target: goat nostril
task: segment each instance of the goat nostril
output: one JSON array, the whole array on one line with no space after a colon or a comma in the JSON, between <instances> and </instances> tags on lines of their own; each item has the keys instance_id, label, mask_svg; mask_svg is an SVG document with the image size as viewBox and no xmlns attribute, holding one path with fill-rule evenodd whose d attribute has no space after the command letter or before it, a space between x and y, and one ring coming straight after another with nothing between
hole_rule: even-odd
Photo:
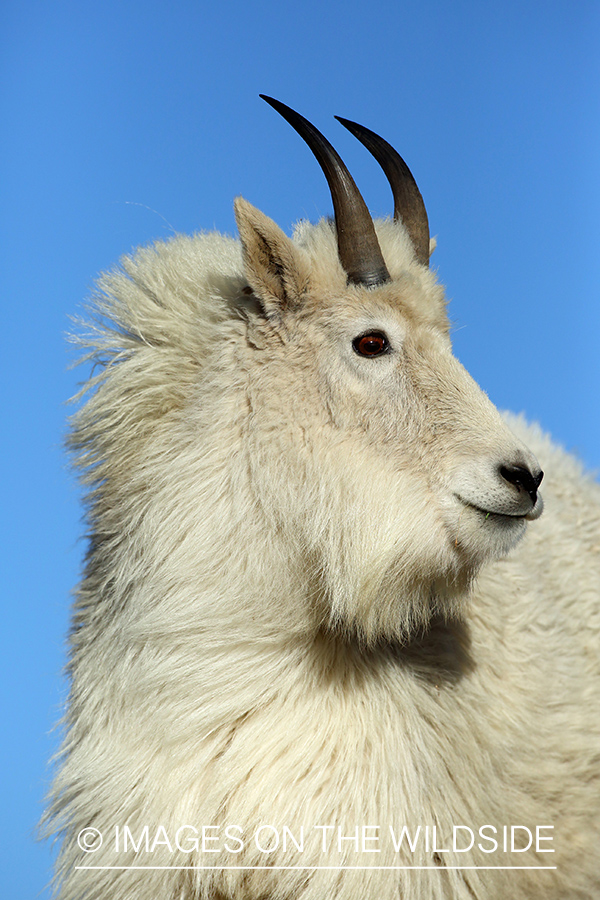
<instances>
[{"instance_id":1,"label":"goat nostril","mask_svg":"<svg viewBox=\"0 0 600 900\"><path fill-rule=\"evenodd\" d=\"M519 490L524 489L529 495L534 505L537 499L537 490L542 480L544 473L540 471L535 477L527 468L518 465L514 466L500 466L500 475L508 482L516 486Z\"/></svg>"}]
</instances>

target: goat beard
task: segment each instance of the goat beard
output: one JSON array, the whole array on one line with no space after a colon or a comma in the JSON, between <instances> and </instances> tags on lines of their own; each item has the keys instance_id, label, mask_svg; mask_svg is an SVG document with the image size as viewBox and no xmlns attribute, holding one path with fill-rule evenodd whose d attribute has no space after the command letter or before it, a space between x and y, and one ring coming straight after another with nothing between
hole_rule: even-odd
<instances>
[{"instance_id":1,"label":"goat beard","mask_svg":"<svg viewBox=\"0 0 600 900\"><path fill-rule=\"evenodd\" d=\"M359 583L350 588L348 573L332 572L322 566L313 569L314 575L309 591L318 620L326 630L342 634L368 647L385 640L405 645L425 634L433 622L463 621L469 605L473 584L481 565L469 560L462 554L457 554L452 564L444 574L438 573L428 579L407 577L406 560L398 558L384 569L376 565L370 568L371 577L363 577Z\"/></svg>"}]
</instances>

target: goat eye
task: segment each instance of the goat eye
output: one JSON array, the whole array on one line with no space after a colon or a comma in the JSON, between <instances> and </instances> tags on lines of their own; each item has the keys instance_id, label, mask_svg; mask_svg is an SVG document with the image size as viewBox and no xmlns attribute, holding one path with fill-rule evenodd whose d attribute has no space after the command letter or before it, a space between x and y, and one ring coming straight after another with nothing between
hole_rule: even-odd
<instances>
[{"instance_id":1,"label":"goat eye","mask_svg":"<svg viewBox=\"0 0 600 900\"><path fill-rule=\"evenodd\" d=\"M353 348L356 353L362 356L369 357L373 357L381 355L385 353L389 350L389 342L386 335L381 332L374 332L364 334L355 338L352 343Z\"/></svg>"}]
</instances>

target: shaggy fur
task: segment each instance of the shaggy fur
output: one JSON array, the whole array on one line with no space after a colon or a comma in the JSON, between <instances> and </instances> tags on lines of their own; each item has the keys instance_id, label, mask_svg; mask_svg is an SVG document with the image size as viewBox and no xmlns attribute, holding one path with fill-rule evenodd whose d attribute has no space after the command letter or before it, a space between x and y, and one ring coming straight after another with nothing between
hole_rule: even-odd
<instances>
[{"instance_id":1,"label":"shaggy fur","mask_svg":"<svg viewBox=\"0 0 600 900\"><path fill-rule=\"evenodd\" d=\"M89 551L75 606L65 741L47 826L64 837L57 875L63 900L367 900L581 900L600 896L598 868L600 489L569 456L520 419L504 420L451 354L443 292L430 271L417 263L402 225L378 221L376 231L393 281L373 289L346 285L331 224L301 225L291 241L263 214L242 200L236 204L241 243L214 233L181 237L139 251L100 281L93 328L82 339L99 368L89 382L88 400L74 420L71 443L88 495ZM547 826L553 852L487 852L476 830L484 826ZM537 466L532 450L543 468L545 512L498 475L499 465ZM391 351L378 358L362 358L351 348L355 336L376 330L388 335ZM450 847L453 825L471 826L477 841L465 854ZM148 825L149 844L115 852L115 829L127 826L136 843ZM103 845L89 854L78 848L77 835L90 826L103 832ZM421 839L395 850L390 828L398 838L403 826ZM205 853L195 850L191 836L207 827ZM88 865L155 868L80 869ZM557 866L506 870L499 866Z\"/></svg>"}]
</instances>

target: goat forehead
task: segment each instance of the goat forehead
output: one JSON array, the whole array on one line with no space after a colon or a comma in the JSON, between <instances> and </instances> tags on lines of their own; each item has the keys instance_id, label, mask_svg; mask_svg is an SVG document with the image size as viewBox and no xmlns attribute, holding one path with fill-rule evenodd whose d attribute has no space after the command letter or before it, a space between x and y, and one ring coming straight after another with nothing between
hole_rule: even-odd
<instances>
[{"instance_id":1,"label":"goat forehead","mask_svg":"<svg viewBox=\"0 0 600 900\"><path fill-rule=\"evenodd\" d=\"M433 301L424 295L423 291L415 288L409 289L403 284L392 284L375 290L349 289L342 294L332 294L324 297L314 298L314 304L304 310L309 327L337 332L344 332L348 329L365 327L400 328L403 332L433 328L446 334L449 326L444 304Z\"/></svg>"}]
</instances>

